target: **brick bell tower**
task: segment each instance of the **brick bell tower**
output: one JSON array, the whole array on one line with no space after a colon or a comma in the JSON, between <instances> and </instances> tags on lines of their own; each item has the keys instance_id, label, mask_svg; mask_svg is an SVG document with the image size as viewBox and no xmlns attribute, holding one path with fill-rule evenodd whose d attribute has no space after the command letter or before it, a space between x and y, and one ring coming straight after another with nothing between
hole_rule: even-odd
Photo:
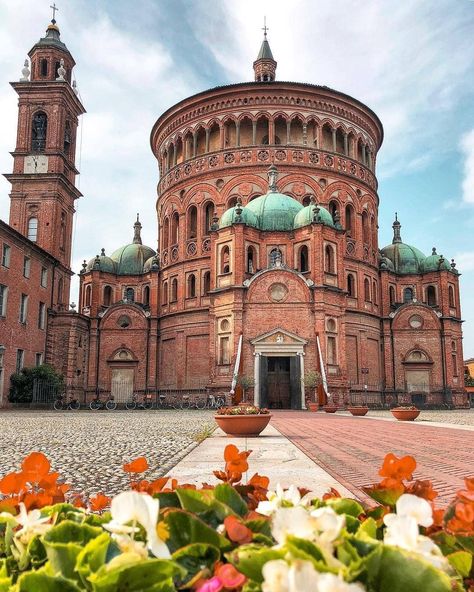
<instances>
[{"instance_id":1,"label":"brick bell tower","mask_svg":"<svg viewBox=\"0 0 474 592\"><path fill-rule=\"evenodd\" d=\"M18 131L16 148L12 155L14 159L13 173L5 175L12 185L9 225L53 255L60 263L57 274L63 276L62 290L56 301L61 309L61 305L68 303L69 289L74 202L82 195L74 184L78 171L75 166L76 139L79 117L85 110L77 95L77 89L71 77L75 62L67 47L60 39L60 32L54 17L56 9L53 5L53 19L47 28L45 36L38 41L29 52L31 64L26 60L20 81L11 83L19 97Z\"/></svg>"}]
</instances>

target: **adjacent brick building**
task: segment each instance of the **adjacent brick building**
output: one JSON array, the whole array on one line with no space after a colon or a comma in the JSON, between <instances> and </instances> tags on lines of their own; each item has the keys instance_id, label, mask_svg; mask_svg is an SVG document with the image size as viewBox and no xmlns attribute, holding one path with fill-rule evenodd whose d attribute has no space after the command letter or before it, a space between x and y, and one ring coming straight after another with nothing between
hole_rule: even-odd
<instances>
[{"instance_id":1,"label":"adjacent brick building","mask_svg":"<svg viewBox=\"0 0 474 592\"><path fill-rule=\"evenodd\" d=\"M157 250L142 244L138 217L131 242L107 256L104 250L84 264L80 274L79 312L56 310L50 317L46 357L66 375L68 386L82 397L92 397L98 391L110 392L123 401L133 392L184 391L202 387L214 392L230 392L235 368L255 382L247 394L262 406L300 408L305 406L304 376L311 369L325 372L328 392L340 401L351 399L380 404L398 402L465 405L458 271L434 250L429 257L402 241L398 218L393 224L393 243L380 250L378 240L377 152L383 140L383 126L374 112L354 98L326 87L275 80L277 66L266 37L254 65L255 81L219 87L191 96L164 112L151 131L151 147L160 167L157 207ZM13 176L11 225L27 237L33 203L39 227L51 220L53 231L45 242L37 241L66 271L70 261L70 231L75 199L80 196L74 185L74 141L77 118L84 111L67 79L74 64L68 51L64 56L64 74L51 80L40 78L44 59L60 63L59 45L47 56L41 41L32 51L32 79L13 85L20 96L19 134ZM40 96L42 112L48 117L48 131L42 153L49 158L33 174L25 161L36 148L44 127L36 115ZM66 295L68 274L60 272ZM55 24L48 34L60 40Z\"/></svg>"}]
</instances>

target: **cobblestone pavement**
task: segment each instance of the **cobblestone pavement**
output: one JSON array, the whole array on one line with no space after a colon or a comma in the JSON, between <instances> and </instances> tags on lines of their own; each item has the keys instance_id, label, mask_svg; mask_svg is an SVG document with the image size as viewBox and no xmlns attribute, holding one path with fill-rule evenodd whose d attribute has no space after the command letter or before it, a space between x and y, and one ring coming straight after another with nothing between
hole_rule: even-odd
<instances>
[{"instance_id":1,"label":"cobblestone pavement","mask_svg":"<svg viewBox=\"0 0 474 592\"><path fill-rule=\"evenodd\" d=\"M21 459L31 451L42 451L48 456L55 471L59 471L62 478L73 485L74 490L92 493L103 491L108 494L114 494L127 486L128 478L121 468L122 464L140 456L146 456L151 469L146 473L147 478L156 478L166 473L195 446L205 433L210 433L215 427L212 411L176 411L170 410L148 411L60 411L0 411L0 476L10 471L19 469Z\"/></svg>"},{"instance_id":2,"label":"cobblestone pavement","mask_svg":"<svg viewBox=\"0 0 474 592\"><path fill-rule=\"evenodd\" d=\"M455 410L423 410L416 421L419 422L434 422L452 424L465 425L474 427L474 407L473 409ZM376 410L370 410L368 416L393 418L390 411Z\"/></svg>"},{"instance_id":3,"label":"cobblestone pavement","mask_svg":"<svg viewBox=\"0 0 474 592\"><path fill-rule=\"evenodd\" d=\"M431 479L440 496L435 500L443 507L450 502L455 492L463 486L463 477L474 474L474 434L467 430L431 426L427 423L405 422L391 422L340 415L330 415L322 413L292 412L276 411L270 423L360 499L367 499L360 487L379 481L378 471L386 454L391 451L398 456L413 455L418 463L414 478Z\"/></svg>"}]
</instances>

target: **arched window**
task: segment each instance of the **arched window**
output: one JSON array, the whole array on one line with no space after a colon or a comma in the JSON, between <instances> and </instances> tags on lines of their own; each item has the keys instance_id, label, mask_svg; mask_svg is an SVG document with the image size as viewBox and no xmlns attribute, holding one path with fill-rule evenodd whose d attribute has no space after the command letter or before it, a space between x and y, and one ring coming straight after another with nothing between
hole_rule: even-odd
<instances>
[{"instance_id":1,"label":"arched window","mask_svg":"<svg viewBox=\"0 0 474 592\"><path fill-rule=\"evenodd\" d=\"M33 217L28 220L27 238L32 241L35 242L37 241L38 229L38 219L35 217Z\"/></svg>"},{"instance_id":2,"label":"arched window","mask_svg":"<svg viewBox=\"0 0 474 592\"><path fill-rule=\"evenodd\" d=\"M87 307L91 306L91 285L87 285L85 291L85 306Z\"/></svg>"},{"instance_id":3,"label":"arched window","mask_svg":"<svg viewBox=\"0 0 474 592\"><path fill-rule=\"evenodd\" d=\"M178 289L178 285L177 278L173 278L171 284L171 295L170 300L171 302L175 302L177 301Z\"/></svg>"},{"instance_id":4,"label":"arched window","mask_svg":"<svg viewBox=\"0 0 474 592\"><path fill-rule=\"evenodd\" d=\"M211 229L213 217L214 217L214 206L213 202L209 202L205 205L204 210L204 224L205 234L208 235Z\"/></svg>"},{"instance_id":5,"label":"arched window","mask_svg":"<svg viewBox=\"0 0 474 592\"><path fill-rule=\"evenodd\" d=\"M149 286L145 286L143 292L143 303L145 306L149 306L150 302L150 288Z\"/></svg>"},{"instance_id":6,"label":"arched window","mask_svg":"<svg viewBox=\"0 0 474 592\"><path fill-rule=\"evenodd\" d=\"M332 365L336 365L337 363L336 337L332 336L328 336L327 339L327 360L328 364Z\"/></svg>"},{"instance_id":7,"label":"arched window","mask_svg":"<svg viewBox=\"0 0 474 592\"><path fill-rule=\"evenodd\" d=\"M164 283L163 281L162 292L162 298L161 298L163 306L168 304L168 283L166 280Z\"/></svg>"},{"instance_id":8,"label":"arched window","mask_svg":"<svg viewBox=\"0 0 474 592\"><path fill-rule=\"evenodd\" d=\"M231 196L228 201L227 204L227 209L229 209L236 206L237 202L237 196Z\"/></svg>"},{"instance_id":9,"label":"arched window","mask_svg":"<svg viewBox=\"0 0 474 592\"><path fill-rule=\"evenodd\" d=\"M365 210L362 214L362 227L363 243L365 244L369 244L370 237L369 234L369 222L368 215L366 211Z\"/></svg>"},{"instance_id":10,"label":"arched window","mask_svg":"<svg viewBox=\"0 0 474 592\"><path fill-rule=\"evenodd\" d=\"M247 263L246 267L247 273L253 274L256 270L256 253L254 247L250 246L247 249Z\"/></svg>"},{"instance_id":11,"label":"arched window","mask_svg":"<svg viewBox=\"0 0 474 592\"><path fill-rule=\"evenodd\" d=\"M197 209L193 204L189 209L187 213L187 238L192 239L197 237Z\"/></svg>"},{"instance_id":12,"label":"arched window","mask_svg":"<svg viewBox=\"0 0 474 592\"><path fill-rule=\"evenodd\" d=\"M323 125L322 130L322 148L323 150L333 152L332 130L329 124L327 124L327 123Z\"/></svg>"},{"instance_id":13,"label":"arched window","mask_svg":"<svg viewBox=\"0 0 474 592\"><path fill-rule=\"evenodd\" d=\"M64 151L66 155L69 155L70 147L71 149L72 139L72 135L70 122L71 121L67 120L65 125L64 138Z\"/></svg>"},{"instance_id":14,"label":"arched window","mask_svg":"<svg viewBox=\"0 0 474 592\"><path fill-rule=\"evenodd\" d=\"M413 299L413 289L408 287L404 289L403 294L403 299L404 303L408 303L412 301Z\"/></svg>"},{"instance_id":15,"label":"arched window","mask_svg":"<svg viewBox=\"0 0 474 592\"><path fill-rule=\"evenodd\" d=\"M134 302L135 300L135 293L134 289L129 287L130 288L126 288L125 293L125 301L130 302Z\"/></svg>"},{"instance_id":16,"label":"arched window","mask_svg":"<svg viewBox=\"0 0 474 592\"><path fill-rule=\"evenodd\" d=\"M41 111L35 114L33 118L32 124L32 128L31 143L32 151L37 152L44 152L46 146L47 128L47 114Z\"/></svg>"},{"instance_id":17,"label":"arched window","mask_svg":"<svg viewBox=\"0 0 474 592\"><path fill-rule=\"evenodd\" d=\"M329 245L326 245L325 250L325 272L330 273L335 273L335 260L333 247Z\"/></svg>"},{"instance_id":18,"label":"arched window","mask_svg":"<svg viewBox=\"0 0 474 592\"><path fill-rule=\"evenodd\" d=\"M353 209L351 205L347 205L345 209L345 227L347 235L353 238L355 237L354 226L354 213Z\"/></svg>"},{"instance_id":19,"label":"arched window","mask_svg":"<svg viewBox=\"0 0 474 592\"><path fill-rule=\"evenodd\" d=\"M339 213L339 206L337 202L338 201L332 200L329 203L329 211L333 219L334 220L336 213Z\"/></svg>"},{"instance_id":20,"label":"arched window","mask_svg":"<svg viewBox=\"0 0 474 592\"><path fill-rule=\"evenodd\" d=\"M103 296L103 305L106 306L110 306L112 302L112 290L111 286L106 286L104 287Z\"/></svg>"},{"instance_id":21,"label":"arched window","mask_svg":"<svg viewBox=\"0 0 474 592\"><path fill-rule=\"evenodd\" d=\"M276 267L281 266L283 262L283 258L281 250L277 248L270 250L269 259L269 263L270 267Z\"/></svg>"},{"instance_id":22,"label":"arched window","mask_svg":"<svg viewBox=\"0 0 474 592\"><path fill-rule=\"evenodd\" d=\"M220 272L221 274L225 274L230 272L231 268L230 267L230 250L228 246L224 246L221 251Z\"/></svg>"},{"instance_id":23,"label":"arched window","mask_svg":"<svg viewBox=\"0 0 474 592\"><path fill-rule=\"evenodd\" d=\"M309 269L309 263L308 248L305 244L300 248L299 255L299 270L302 272L307 272Z\"/></svg>"},{"instance_id":24,"label":"arched window","mask_svg":"<svg viewBox=\"0 0 474 592\"><path fill-rule=\"evenodd\" d=\"M356 296L355 280L353 274L349 273L347 276L347 292L349 297L355 298Z\"/></svg>"},{"instance_id":25,"label":"arched window","mask_svg":"<svg viewBox=\"0 0 474 592\"><path fill-rule=\"evenodd\" d=\"M394 286L390 286L389 289L389 296L390 304L391 306L395 305L395 290Z\"/></svg>"},{"instance_id":26,"label":"arched window","mask_svg":"<svg viewBox=\"0 0 474 592\"><path fill-rule=\"evenodd\" d=\"M432 285L431 285L427 287L426 292L426 301L429 306L436 306L437 304L436 290L434 286Z\"/></svg>"},{"instance_id":27,"label":"arched window","mask_svg":"<svg viewBox=\"0 0 474 592\"><path fill-rule=\"evenodd\" d=\"M66 236L66 216L65 212L61 212L60 231L60 249L64 250L65 248Z\"/></svg>"},{"instance_id":28,"label":"arched window","mask_svg":"<svg viewBox=\"0 0 474 592\"><path fill-rule=\"evenodd\" d=\"M169 244L169 218L165 217L163 224L163 246L162 244L163 249L164 249L168 248Z\"/></svg>"},{"instance_id":29,"label":"arched window","mask_svg":"<svg viewBox=\"0 0 474 592\"><path fill-rule=\"evenodd\" d=\"M190 274L188 277L187 282L187 297L190 298L195 298L196 296L196 279L194 274Z\"/></svg>"},{"instance_id":30,"label":"arched window","mask_svg":"<svg viewBox=\"0 0 474 592\"><path fill-rule=\"evenodd\" d=\"M260 116L257 121L256 128L256 144L269 144L269 123L268 118L264 116Z\"/></svg>"},{"instance_id":31,"label":"arched window","mask_svg":"<svg viewBox=\"0 0 474 592\"><path fill-rule=\"evenodd\" d=\"M371 301L370 286L370 282L368 278L365 278L364 281L364 299L366 302L370 302Z\"/></svg>"},{"instance_id":32,"label":"arched window","mask_svg":"<svg viewBox=\"0 0 474 592\"><path fill-rule=\"evenodd\" d=\"M305 207L309 206L311 202L311 196L309 195L307 195L303 197L302 204Z\"/></svg>"},{"instance_id":33,"label":"arched window","mask_svg":"<svg viewBox=\"0 0 474 592\"><path fill-rule=\"evenodd\" d=\"M210 271L206 271L204 274L203 279L203 296L208 296L211 288L210 285Z\"/></svg>"},{"instance_id":34,"label":"arched window","mask_svg":"<svg viewBox=\"0 0 474 592\"><path fill-rule=\"evenodd\" d=\"M338 128L336 132L336 152L340 153L341 154L345 154L345 148L344 133L342 129Z\"/></svg>"},{"instance_id":35,"label":"arched window","mask_svg":"<svg viewBox=\"0 0 474 592\"><path fill-rule=\"evenodd\" d=\"M48 75L48 63L47 59L42 59L40 63L40 71L41 77L47 77Z\"/></svg>"},{"instance_id":36,"label":"arched window","mask_svg":"<svg viewBox=\"0 0 474 592\"><path fill-rule=\"evenodd\" d=\"M373 281L372 288L372 297L373 303L377 305L378 303L378 294L377 285L376 281Z\"/></svg>"},{"instance_id":37,"label":"arched window","mask_svg":"<svg viewBox=\"0 0 474 592\"><path fill-rule=\"evenodd\" d=\"M63 280L61 277L58 282L57 299L58 306L63 304Z\"/></svg>"},{"instance_id":38,"label":"arched window","mask_svg":"<svg viewBox=\"0 0 474 592\"><path fill-rule=\"evenodd\" d=\"M450 285L448 288L448 297L449 307L451 308L455 308L456 305L455 300L455 296L454 287Z\"/></svg>"},{"instance_id":39,"label":"arched window","mask_svg":"<svg viewBox=\"0 0 474 592\"><path fill-rule=\"evenodd\" d=\"M175 246L178 242L179 238L179 214L176 212L174 212L171 219L171 244Z\"/></svg>"}]
</instances>

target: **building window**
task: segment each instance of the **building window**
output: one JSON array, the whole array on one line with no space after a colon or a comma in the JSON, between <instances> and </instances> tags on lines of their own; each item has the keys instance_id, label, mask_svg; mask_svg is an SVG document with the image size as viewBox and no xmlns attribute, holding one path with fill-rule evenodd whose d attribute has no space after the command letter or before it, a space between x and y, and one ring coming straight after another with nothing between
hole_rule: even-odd
<instances>
[{"instance_id":1,"label":"building window","mask_svg":"<svg viewBox=\"0 0 474 592\"><path fill-rule=\"evenodd\" d=\"M63 280L61 277L58 282L57 297L57 301L58 305L62 305L63 303Z\"/></svg>"},{"instance_id":2,"label":"building window","mask_svg":"<svg viewBox=\"0 0 474 592\"><path fill-rule=\"evenodd\" d=\"M208 296L211 288L210 285L210 271L206 271L203 278L203 294L204 296Z\"/></svg>"},{"instance_id":3,"label":"building window","mask_svg":"<svg viewBox=\"0 0 474 592\"><path fill-rule=\"evenodd\" d=\"M65 249L66 225L66 216L65 212L61 212L60 231L60 249L63 250Z\"/></svg>"},{"instance_id":4,"label":"building window","mask_svg":"<svg viewBox=\"0 0 474 592\"><path fill-rule=\"evenodd\" d=\"M39 305L38 324L38 328L44 330L45 328L46 307L45 303L40 301Z\"/></svg>"},{"instance_id":5,"label":"building window","mask_svg":"<svg viewBox=\"0 0 474 592\"><path fill-rule=\"evenodd\" d=\"M374 280L373 282L372 289L372 296L373 302L376 306L378 302L378 297L377 284Z\"/></svg>"},{"instance_id":6,"label":"building window","mask_svg":"<svg viewBox=\"0 0 474 592\"><path fill-rule=\"evenodd\" d=\"M127 302L134 302L135 300L135 292L133 288L126 288L125 292L125 296L124 300Z\"/></svg>"},{"instance_id":7,"label":"building window","mask_svg":"<svg viewBox=\"0 0 474 592\"><path fill-rule=\"evenodd\" d=\"M170 300L171 302L175 302L177 301L178 291L178 283L176 278L173 278L172 282L171 283L171 295Z\"/></svg>"},{"instance_id":8,"label":"building window","mask_svg":"<svg viewBox=\"0 0 474 592\"><path fill-rule=\"evenodd\" d=\"M334 221L336 214L340 213L339 212L339 205L337 201L333 200L331 200L329 204L329 211L333 220Z\"/></svg>"},{"instance_id":9,"label":"building window","mask_svg":"<svg viewBox=\"0 0 474 592\"><path fill-rule=\"evenodd\" d=\"M144 288L143 295L143 303L145 306L149 306L150 302L150 288L149 286L145 286Z\"/></svg>"},{"instance_id":10,"label":"building window","mask_svg":"<svg viewBox=\"0 0 474 592\"><path fill-rule=\"evenodd\" d=\"M332 246L328 245L326 245L325 250L325 272L333 274L335 273L335 263L334 250Z\"/></svg>"},{"instance_id":11,"label":"building window","mask_svg":"<svg viewBox=\"0 0 474 592\"><path fill-rule=\"evenodd\" d=\"M403 299L404 303L408 303L413 301L413 289L408 287L404 289L403 294Z\"/></svg>"},{"instance_id":12,"label":"building window","mask_svg":"<svg viewBox=\"0 0 474 592\"><path fill-rule=\"evenodd\" d=\"M10 266L10 260L11 250L10 246L4 243L3 245L2 254L2 264L5 268Z\"/></svg>"},{"instance_id":13,"label":"building window","mask_svg":"<svg viewBox=\"0 0 474 592\"><path fill-rule=\"evenodd\" d=\"M453 286L450 285L448 288L448 297L449 307L451 308L455 308L455 295Z\"/></svg>"},{"instance_id":14,"label":"building window","mask_svg":"<svg viewBox=\"0 0 474 592\"><path fill-rule=\"evenodd\" d=\"M370 286L370 282L368 278L365 278L364 281L364 299L366 302L370 302L371 301Z\"/></svg>"},{"instance_id":15,"label":"building window","mask_svg":"<svg viewBox=\"0 0 474 592\"><path fill-rule=\"evenodd\" d=\"M29 218L28 223L27 234L27 238L33 242L37 242L38 230L38 219L35 217L31 217L33 218Z\"/></svg>"},{"instance_id":16,"label":"building window","mask_svg":"<svg viewBox=\"0 0 474 592\"><path fill-rule=\"evenodd\" d=\"M275 248L270 251L269 257L269 261L270 267L280 267L283 263L283 256L281 250L277 248Z\"/></svg>"},{"instance_id":17,"label":"building window","mask_svg":"<svg viewBox=\"0 0 474 592\"><path fill-rule=\"evenodd\" d=\"M196 279L194 274L190 274L188 277L187 282L187 294L188 298L195 298L196 296Z\"/></svg>"},{"instance_id":18,"label":"building window","mask_svg":"<svg viewBox=\"0 0 474 592\"><path fill-rule=\"evenodd\" d=\"M106 306L110 306L112 302L112 290L111 286L106 286L104 287L103 298L103 305Z\"/></svg>"},{"instance_id":19,"label":"building window","mask_svg":"<svg viewBox=\"0 0 474 592\"><path fill-rule=\"evenodd\" d=\"M255 272L256 268L256 253L254 247L250 246L247 249L247 266L246 264L247 273L253 274Z\"/></svg>"},{"instance_id":20,"label":"building window","mask_svg":"<svg viewBox=\"0 0 474 592\"><path fill-rule=\"evenodd\" d=\"M37 367L42 365L43 363L43 353L41 352L39 352L35 354L35 364Z\"/></svg>"},{"instance_id":21,"label":"building window","mask_svg":"<svg viewBox=\"0 0 474 592\"><path fill-rule=\"evenodd\" d=\"M71 121L67 120L65 125L64 140L64 152L67 156L68 155L71 147L72 141L72 135L70 122Z\"/></svg>"},{"instance_id":22,"label":"building window","mask_svg":"<svg viewBox=\"0 0 474 592\"><path fill-rule=\"evenodd\" d=\"M204 223L205 230L205 234L209 234L212 225L214 214L214 206L213 202L208 202L205 207L204 213L205 217L205 225Z\"/></svg>"},{"instance_id":23,"label":"building window","mask_svg":"<svg viewBox=\"0 0 474 592\"><path fill-rule=\"evenodd\" d=\"M174 245L178 243L179 237L179 215L176 211L172 216L171 221L171 244Z\"/></svg>"},{"instance_id":24,"label":"building window","mask_svg":"<svg viewBox=\"0 0 474 592\"><path fill-rule=\"evenodd\" d=\"M426 300L428 305L431 306L437 306L436 289L434 286L431 285L427 287L426 292Z\"/></svg>"},{"instance_id":25,"label":"building window","mask_svg":"<svg viewBox=\"0 0 474 592\"><path fill-rule=\"evenodd\" d=\"M224 246L221 251L221 263L220 268L221 274L225 274L230 273L230 250L228 246Z\"/></svg>"},{"instance_id":26,"label":"building window","mask_svg":"<svg viewBox=\"0 0 474 592\"><path fill-rule=\"evenodd\" d=\"M91 305L91 285L87 285L86 287L85 296L85 305L86 307L90 307Z\"/></svg>"},{"instance_id":27,"label":"building window","mask_svg":"<svg viewBox=\"0 0 474 592\"><path fill-rule=\"evenodd\" d=\"M25 294L21 294L20 305L19 315L19 319L20 323L26 324L27 317L28 295Z\"/></svg>"},{"instance_id":28,"label":"building window","mask_svg":"<svg viewBox=\"0 0 474 592\"><path fill-rule=\"evenodd\" d=\"M458 377L457 356L454 352L452 355L453 377Z\"/></svg>"},{"instance_id":29,"label":"building window","mask_svg":"<svg viewBox=\"0 0 474 592\"><path fill-rule=\"evenodd\" d=\"M169 245L169 218L165 217L163 224L163 242L162 247L163 249L167 249Z\"/></svg>"},{"instance_id":30,"label":"building window","mask_svg":"<svg viewBox=\"0 0 474 592\"><path fill-rule=\"evenodd\" d=\"M41 287L47 287L48 272L47 268L42 267L41 270L40 283Z\"/></svg>"},{"instance_id":31,"label":"building window","mask_svg":"<svg viewBox=\"0 0 474 592\"><path fill-rule=\"evenodd\" d=\"M31 260L30 258L25 256L24 258L23 267L23 275L25 278L29 278L30 277L31 267Z\"/></svg>"},{"instance_id":32,"label":"building window","mask_svg":"<svg viewBox=\"0 0 474 592\"><path fill-rule=\"evenodd\" d=\"M230 364L229 346L230 340L229 336L225 336L218 338L220 339L219 348L219 365L226 365Z\"/></svg>"},{"instance_id":33,"label":"building window","mask_svg":"<svg viewBox=\"0 0 474 592\"><path fill-rule=\"evenodd\" d=\"M37 152L44 152L46 147L47 125L47 117L46 113L40 111L35 114L33 118L32 125L32 130L31 141L32 151Z\"/></svg>"},{"instance_id":34,"label":"building window","mask_svg":"<svg viewBox=\"0 0 474 592\"><path fill-rule=\"evenodd\" d=\"M333 365L337 365L336 338L333 336L328 336L327 339L327 346L328 350L327 354L328 364Z\"/></svg>"},{"instance_id":35,"label":"building window","mask_svg":"<svg viewBox=\"0 0 474 592\"><path fill-rule=\"evenodd\" d=\"M16 374L20 373L23 368L24 364L24 350L20 349L17 349L16 362Z\"/></svg>"},{"instance_id":36,"label":"building window","mask_svg":"<svg viewBox=\"0 0 474 592\"><path fill-rule=\"evenodd\" d=\"M161 302L162 300L162 305L167 305L168 303L168 283L169 282L165 281L162 286L162 295Z\"/></svg>"},{"instance_id":37,"label":"building window","mask_svg":"<svg viewBox=\"0 0 474 592\"><path fill-rule=\"evenodd\" d=\"M197 237L197 210L196 206L191 206L188 211L187 218L187 238L192 239Z\"/></svg>"},{"instance_id":38,"label":"building window","mask_svg":"<svg viewBox=\"0 0 474 592\"><path fill-rule=\"evenodd\" d=\"M365 244L369 244L369 222L368 215L366 211L364 211L362 215L362 227L363 243Z\"/></svg>"},{"instance_id":39,"label":"building window","mask_svg":"<svg viewBox=\"0 0 474 592\"><path fill-rule=\"evenodd\" d=\"M395 290L394 286L390 286L389 289L389 295L390 305L393 306L395 305Z\"/></svg>"},{"instance_id":40,"label":"building window","mask_svg":"<svg viewBox=\"0 0 474 592\"><path fill-rule=\"evenodd\" d=\"M307 272L309 269L309 263L308 248L305 244L300 248L299 255L299 270L302 272Z\"/></svg>"},{"instance_id":41,"label":"building window","mask_svg":"<svg viewBox=\"0 0 474 592\"><path fill-rule=\"evenodd\" d=\"M355 235L354 230L354 219L353 210L352 206L348 205L347 205L345 209L345 227L347 235L348 236L354 238Z\"/></svg>"},{"instance_id":42,"label":"building window","mask_svg":"<svg viewBox=\"0 0 474 592\"><path fill-rule=\"evenodd\" d=\"M356 292L354 275L352 274L348 274L347 277L347 292L349 297L354 298L356 297Z\"/></svg>"},{"instance_id":43,"label":"building window","mask_svg":"<svg viewBox=\"0 0 474 592\"><path fill-rule=\"evenodd\" d=\"M8 288L7 286L0 284L0 316L2 317L6 317L7 311L7 306Z\"/></svg>"},{"instance_id":44,"label":"building window","mask_svg":"<svg viewBox=\"0 0 474 592\"><path fill-rule=\"evenodd\" d=\"M42 59L40 63L40 68L41 76L43 77L47 77L48 75L48 63L47 59Z\"/></svg>"}]
</instances>

